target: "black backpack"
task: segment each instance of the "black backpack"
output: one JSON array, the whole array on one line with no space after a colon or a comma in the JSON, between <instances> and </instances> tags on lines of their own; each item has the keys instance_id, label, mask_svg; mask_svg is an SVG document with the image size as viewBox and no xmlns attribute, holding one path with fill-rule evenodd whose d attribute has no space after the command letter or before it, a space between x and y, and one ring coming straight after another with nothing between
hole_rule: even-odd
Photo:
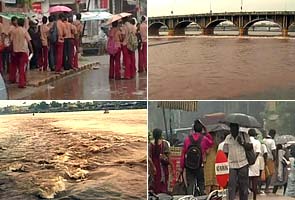
<instances>
[{"instance_id":1,"label":"black backpack","mask_svg":"<svg viewBox=\"0 0 295 200\"><path fill-rule=\"evenodd\" d=\"M201 168L203 160L202 157L201 143L203 136L204 135L200 135L197 141L194 140L193 135L190 135L189 137L191 145L190 143L190 147L189 145L187 152L185 156L185 167L192 170L197 170Z\"/></svg>"}]
</instances>

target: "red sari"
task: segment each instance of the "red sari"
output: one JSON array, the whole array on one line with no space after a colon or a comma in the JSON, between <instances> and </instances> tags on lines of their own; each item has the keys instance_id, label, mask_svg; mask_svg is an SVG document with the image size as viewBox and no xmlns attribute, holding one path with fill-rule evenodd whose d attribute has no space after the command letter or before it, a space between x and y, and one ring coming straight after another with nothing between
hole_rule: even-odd
<instances>
[{"instance_id":1,"label":"red sari","mask_svg":"<svg viewBox=\"0 0 295 200\"><path fill-rule=\"evenodd\" d=\"M159 146L159 151L156 152L155 144L150 144L149 148L150 152L150 157L151 157L156 169L156 174L153 178L153 183L151 186L150 190L157 194L162 193L167 193L168 191L168 186L169 174L168 165L163 165L160 160L160 154L164 152L166 152L165 149L166 146L165 145L164 140Z\"/></svg>"}]
</instances>

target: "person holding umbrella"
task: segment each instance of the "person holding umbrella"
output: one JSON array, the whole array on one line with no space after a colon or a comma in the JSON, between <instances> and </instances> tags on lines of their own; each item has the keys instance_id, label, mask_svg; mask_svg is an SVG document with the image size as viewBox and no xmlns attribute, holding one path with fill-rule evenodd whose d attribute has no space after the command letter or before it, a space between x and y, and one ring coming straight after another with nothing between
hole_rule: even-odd
<instances>
[{"instance_id":1,"label":"person holding umbrella","mask_svg":"<svg viewBox=\"0 0 295 200\"><path fill-rule=\"evenodd\" d=\"M229 182L228 184L229 200L234 200L236 196L237 185L239 185L239 200L248 200L249 177L248 170L249 172L249 166L248 161L246 157L246 153L243 145L250 142L249 134L244 134L239 131L240 126L236 123L230 123L230 134L226 137L224 145L223 150L226 154L228 158L229 166Z\"/></svg>"}]
</instances>

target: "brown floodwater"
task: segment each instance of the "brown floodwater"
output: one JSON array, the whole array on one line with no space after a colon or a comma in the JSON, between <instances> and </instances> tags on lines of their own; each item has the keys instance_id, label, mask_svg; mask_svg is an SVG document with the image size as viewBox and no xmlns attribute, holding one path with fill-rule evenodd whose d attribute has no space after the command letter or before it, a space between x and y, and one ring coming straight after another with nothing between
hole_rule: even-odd
<instances>
[{"instance_id":1,"label":"brown floodwater","mask_svg":"<svg viewBox=\"0 0 295 200\"><path fill-rule=\"evenodd\" d=\"M146 110L125 110L123 111L112 111L108 114L103 114L103 111L41 114L10 115L0 116L0 198L16 200L20 199L27 200L35 200L43 198L50 198L66 200L81 199L89 200L99 199L103 200L112 199L146 199Z\"/></svg>"},{"instance_id":2,"label":"brown floodwater","mask_svg":"<svg viewBox=\"0 0 295 200\"><path fill-rule=\"evenodd\" d=\"M294 95L295 81L294 82L295 72L295 38L269 37L257 37L219 36L195 36L187 37L154 37L149 39L149 99L224 99L275 99L293 99Z\"/></svg>"}]
</instances>

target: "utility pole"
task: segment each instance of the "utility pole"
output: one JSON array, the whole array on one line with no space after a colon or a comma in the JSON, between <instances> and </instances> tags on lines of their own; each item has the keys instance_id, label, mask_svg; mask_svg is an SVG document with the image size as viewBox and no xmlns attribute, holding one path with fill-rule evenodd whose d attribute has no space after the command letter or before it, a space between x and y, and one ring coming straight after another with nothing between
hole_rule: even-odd
<instances>
[{"instance_id":1,"label":"utility pole","mask_svg":"<svg viewBox=\"0 0 295 200\"><path fill-rule=\"evenodd\" d=\"M80 5L80 0L76 0L76 12L79 13L80 13L80 8L79 3ZM89 2L88 1L88 3L89 3Z\"/></svg>"},{"instance_id":2,"label":"utility pole","mask_svg":"<svg viewBox=\"0 0 295 200\"><path fill-rule=\"evenodd\" d=\"M211 0L210 1L210 14L212 14L212 5Z\"/></svg>"},{"instance_id":3,"label":"utility pole","mask_svg":"<svg viewBox=\"0 0 295 200\"><path fill-rule=\"evenodd\" d=\"M140 13L141 7L140 6L140 2L141 1L137 0L136 5L136 7L137 11L136 9L137 15L137 20L139 23L140 19Z\"/></svg>"}]
</instances>

